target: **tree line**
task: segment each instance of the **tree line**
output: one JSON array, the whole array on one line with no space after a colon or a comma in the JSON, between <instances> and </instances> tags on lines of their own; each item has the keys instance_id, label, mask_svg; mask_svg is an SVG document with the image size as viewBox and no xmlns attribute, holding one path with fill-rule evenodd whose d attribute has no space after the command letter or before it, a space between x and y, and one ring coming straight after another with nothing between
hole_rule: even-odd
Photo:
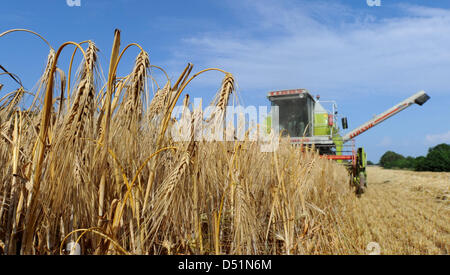
<instances>
[{"instance_id":1,"label":"tree line","mask_svg":"<svg viewBox=\"0 0 450 275\"><path fill-rule=\"evenodd\" d=\"M391 169L405 169L417 171L449 172L450 172L450 144L443 143L433 147L429 148L428 152L426 156L420 156L415 158L410 156L406 157L400 154L396 153L392 151L388 151L380 158L379 165L384 168Z\"/></svg>"}]
</instances>

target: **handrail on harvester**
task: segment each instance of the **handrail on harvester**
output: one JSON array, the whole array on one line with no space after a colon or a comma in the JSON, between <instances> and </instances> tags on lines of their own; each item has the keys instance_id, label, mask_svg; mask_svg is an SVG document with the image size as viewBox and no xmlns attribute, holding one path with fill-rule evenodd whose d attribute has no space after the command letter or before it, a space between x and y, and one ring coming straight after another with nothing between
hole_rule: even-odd
<instances>
[{"instance_id":1,"label":"handrail on harvester","mask_svg":"<svg viewBox=\"0 0 450 275\"><path fill-rule=\"evenodd\" d=\"M356 164L356 156L355 143L353 139L352 142L352 154L350 155L324 155L323 157L328 159L331 160L351 160L353 165Z\"/></svg>"}]
</instances>

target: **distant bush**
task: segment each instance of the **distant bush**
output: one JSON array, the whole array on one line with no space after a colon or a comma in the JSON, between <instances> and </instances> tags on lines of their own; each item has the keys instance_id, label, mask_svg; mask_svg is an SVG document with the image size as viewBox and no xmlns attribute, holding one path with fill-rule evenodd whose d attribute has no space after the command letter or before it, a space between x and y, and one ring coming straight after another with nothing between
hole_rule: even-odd
<instances>
[{"instance_id":1,"label":"distant bush","mask_svg":"<svg viewBox=\"0 0 450 275\"><path fill-rule=\"evenodd\" d=\"M402 169L406 169L418 171L450 172L450 144L440 144L434 147L428 149L428 153L426 157L420 156L416 158L408 156L406 158L400 154L396 153L392 151L388 151L381 157L380 161L380 165L384 168L390 169L395 168Z\"/></svg>"}]
</instances>

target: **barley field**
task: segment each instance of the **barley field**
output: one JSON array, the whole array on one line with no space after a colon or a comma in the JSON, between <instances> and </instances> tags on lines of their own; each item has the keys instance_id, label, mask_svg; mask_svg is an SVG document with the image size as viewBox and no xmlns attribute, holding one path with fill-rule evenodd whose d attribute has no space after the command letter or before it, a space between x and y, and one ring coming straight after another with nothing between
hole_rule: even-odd
<instances>
[{"instance_id":1,"label":"barley field","mask_svg":"<svg viewBox=\"0 0 450 275\"><path fill-rule=\"evenodd\" d=\"M425 174L369 168L369 190L360 199L354 195L346 169L334 162L322 158L312 149L299 150L281 139L278 150L263 153L260 142L250 140L248 131L242 140L219 142L196 138L196 130L215 126L223 121L231 97L236 96L235 79L231 73L215 68L202 70L192 75L193 65L189 64L173 81L161 67L151 64L148 53L137 43L121 46L121 32L115 32L106 80L101 80L97 54L99 50L93 41L69 42L54 50L42 36L27 30L12 30L0 34L0 41L12 33L36 36L49 45L49 53L35 90L27 91L22 87L14 91L1 90L0 109L0 254L67 254L75 252L66 245L78 243L81 254L257 254L367 254L367 243L378 242L383 254L437 254L448 253L449 244L448 175ZM191 81L212 72L223 74L223 80L210 105L217 107L206 118L200 109L194 108L184 90ZM121 76L116 73L125 52L137 49L134 66L128 75ZM58 68L60 53L64 51L74 52L68 69ZM183 114L178 121L171 115L176 105L183 105L192 115ZM148 73L152 69L167 77L165 83L159 83ZM178 142L174 137L173 125L180 124L184 138ZM154 95L148 87L152 81L158 88ZM32 97L30 104L22 104L26 94ZM6 71L3 77L16 76ZM77 61L75 50L83 57Z\"/></svg>"}]
</instances>

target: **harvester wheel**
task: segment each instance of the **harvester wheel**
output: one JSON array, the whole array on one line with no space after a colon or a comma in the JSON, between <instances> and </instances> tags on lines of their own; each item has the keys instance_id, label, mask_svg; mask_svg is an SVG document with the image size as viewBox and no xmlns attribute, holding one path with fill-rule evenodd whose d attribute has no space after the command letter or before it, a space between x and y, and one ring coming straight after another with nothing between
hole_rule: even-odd
<instances>
[{"instance_id":1,"label":"harvester wheel","mask_svg":"<svg viewBox=\"0 0 450 275\"><path fill-rule=\"evenodd\" d=\"M359 195L364 193L366 189L367 186L365 174L362 171L359 175L359 186L357 188L357 194Z\"/></svg>"},{"instance_id":2,"label":"harvester wheel","mask_svg":"<svg viewBox=\"0 0 450 275\"><path fill-rule=\"evenodd\" d=\"M366 176L362 171L360 174L361 181L360 182L362 186L366 189L367 187L367 181Z\"/></svg>"}]
</instances>

